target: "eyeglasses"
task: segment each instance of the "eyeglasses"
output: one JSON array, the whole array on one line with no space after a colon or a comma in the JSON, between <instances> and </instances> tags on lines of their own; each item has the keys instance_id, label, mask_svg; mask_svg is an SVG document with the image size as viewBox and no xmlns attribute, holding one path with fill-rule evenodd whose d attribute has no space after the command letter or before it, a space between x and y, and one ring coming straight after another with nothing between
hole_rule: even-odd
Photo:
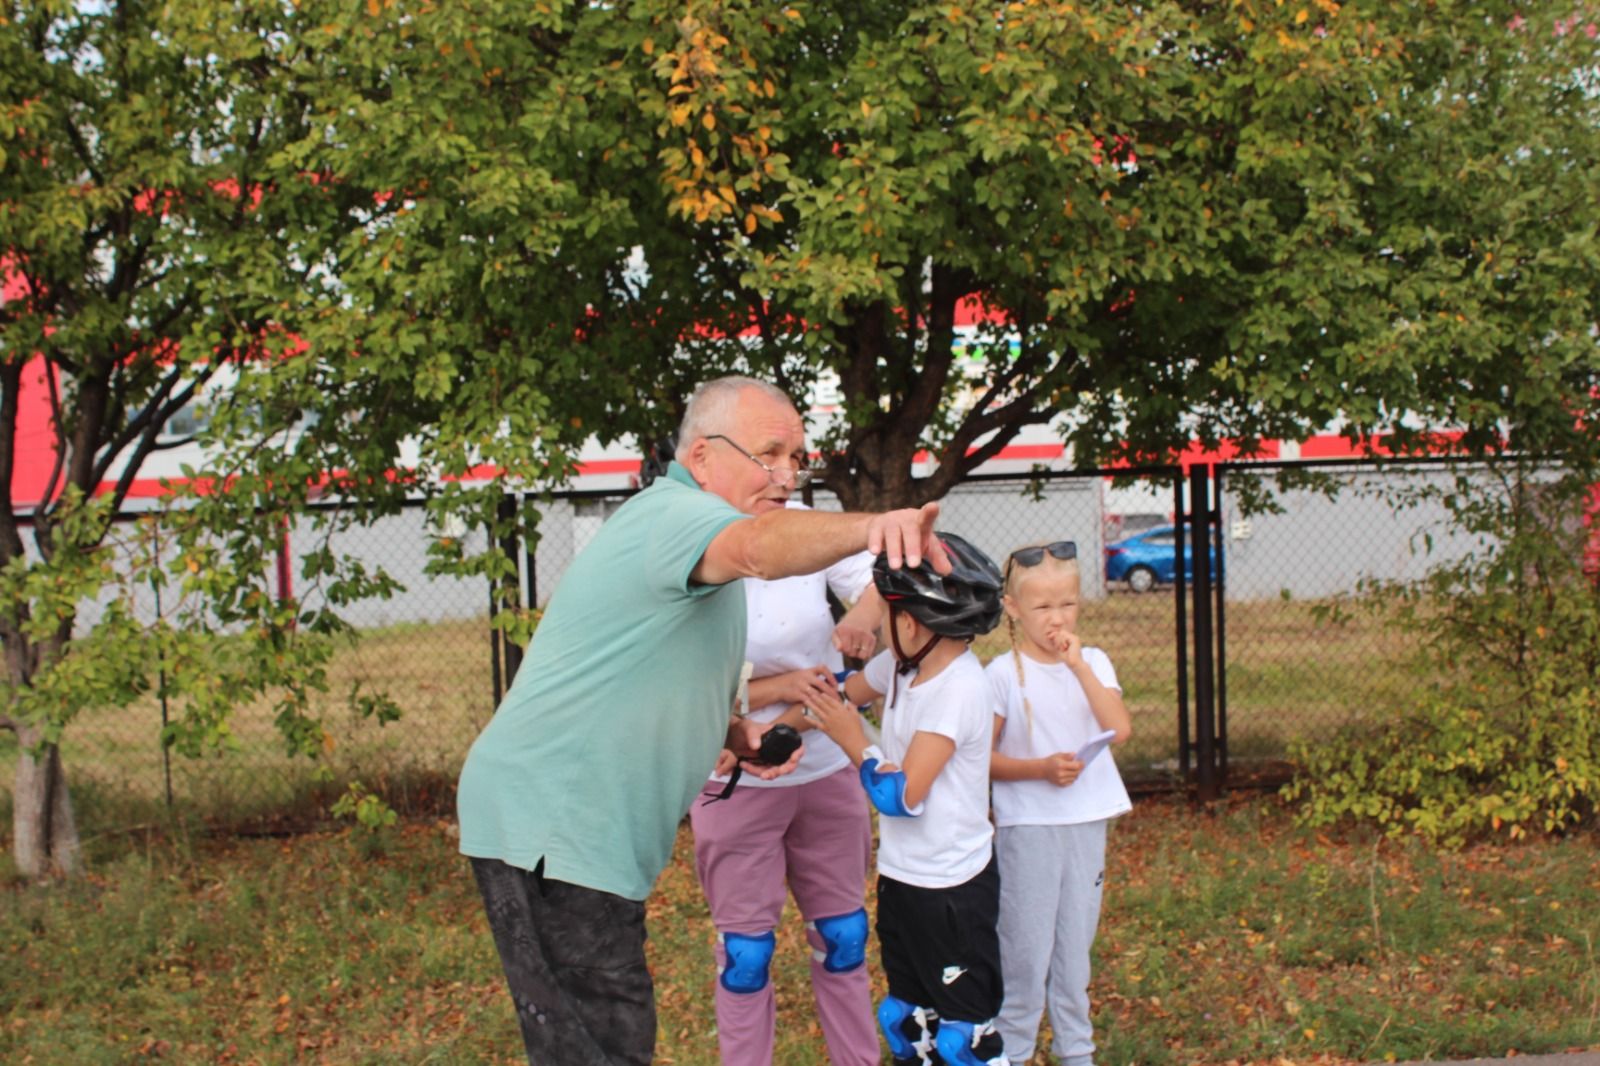
<instances>
[{"instance_id":1,"label":"eyeglasses","mask_svg":"<svg viewBox=\"0 0 1600 1066\"><path fill-rule=\"evenodd\" d=\"M1019 549L1011 553L1008 562L1014 562L1024 567L1031 567L1039 564L1047 553L1054 558L1063 561L1075 560L1077 556L1077 549L1075 541L1063 540L1040 546L1032 546Z\"/></svg>"},{"instance_id":2,"label":"eyeglasses","mask_svg":"<svg viewBox=\"0 0 1600 1066\"><path fill-rule=\"evenodd\" d=\"M708 434L705 439L717 439L727 443L766 471L770 482L775 485L784 485L792 482L795 488L802 488L811 482L818 471L802 467L771 466L728 437L720 434Z\"/></svg>"}]
</instances>

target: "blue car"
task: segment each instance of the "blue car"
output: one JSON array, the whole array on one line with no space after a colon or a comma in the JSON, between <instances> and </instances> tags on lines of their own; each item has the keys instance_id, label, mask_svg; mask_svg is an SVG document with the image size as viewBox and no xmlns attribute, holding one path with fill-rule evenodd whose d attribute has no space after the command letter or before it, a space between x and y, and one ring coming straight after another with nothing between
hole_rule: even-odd
<instances>
[{"instance_id":1,"label":"blue car","mask_svg":"<svg viewBox=\"0 0 1600 1066\"><path fill-rule=\"evenodd\" d=\"M1158 584L1172 584L1175 579L1176 545L1176 529L1172 524L1155 527L1111 543L1104 548L1106 582L1125 582L1131 592L1148 592ZM1193 581L1191 538L1186 534L1183 547L1184 575L1187 581ZM1213 538L1211 545L1212 572L1217 571L1218 543Z\"/></svg>"}]
</instances>

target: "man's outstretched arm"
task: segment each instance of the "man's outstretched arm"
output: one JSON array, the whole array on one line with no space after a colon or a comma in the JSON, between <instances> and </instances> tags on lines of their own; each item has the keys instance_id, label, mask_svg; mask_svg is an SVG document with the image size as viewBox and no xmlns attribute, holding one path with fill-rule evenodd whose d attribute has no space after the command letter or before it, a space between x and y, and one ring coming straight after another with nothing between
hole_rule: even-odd
<instances>
[{"instance_id":1,"label":"man's outstretched arm","mask_svg":"<svg viewBox=\"0 0 1600 1066\"><path fill-rule=\"evenodd\" d=\"M770 579L817 572L847 556L863 550L887 553L890 567L918 566L926 557L937 572L948 573L952 566L933 532L940 505L931 502L918 508L878 513L843 513L791 510L777 510L728 525L711 542L690 576L699 584L722 584L744 576Z\"/></svg>"}]
</instances>

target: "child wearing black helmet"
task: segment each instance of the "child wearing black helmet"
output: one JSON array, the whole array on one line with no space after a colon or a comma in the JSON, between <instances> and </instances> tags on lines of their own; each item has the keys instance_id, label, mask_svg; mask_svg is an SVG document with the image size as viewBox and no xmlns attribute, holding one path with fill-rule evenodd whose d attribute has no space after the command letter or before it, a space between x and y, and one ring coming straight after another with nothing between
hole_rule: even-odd
<instances>
[{"instance_id":1,"label":"child wearing black helmet","mask_svg":"<svg viewBox=\"0 0 1600 1066\"><path fill-rule=\"evenodd\" d=\"M883 637L889 648L845 681L844 700L820 699L807 705L807 713L855 762L880 819L877 933L890 993L877 1009L878 1018L896 1063L945 1063L951 1066L1007 1066L1002 1042L993 1025L1003 994L997 931L999 878L993 854L988 796L993 717L984 669L968 644L994 628L1002 616L1002 576L991 558L958 536L939 534L954 569L943 577L927 565L891 569L882 555L874 567L874 583L888 606ZM870 745L853 706L886 694L881 746Z\"/></svg>"}]
</instances>

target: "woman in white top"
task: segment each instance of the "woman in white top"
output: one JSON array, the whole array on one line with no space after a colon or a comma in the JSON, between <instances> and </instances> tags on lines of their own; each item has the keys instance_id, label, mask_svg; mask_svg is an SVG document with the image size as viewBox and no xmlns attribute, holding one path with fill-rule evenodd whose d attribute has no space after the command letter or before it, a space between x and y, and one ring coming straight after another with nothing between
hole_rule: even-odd
<instances>
[{"instance_id":1,"label":"woman in white top","mask_svg":"<svg viewBox=\"0 0 1600 1066\"><path fill-rule=\"evenodd\" d=\"M813 991L831 1062L843 1066L866 1066L880 1061L865 954L868 926L863 897L872 844L867 802L848 756L820 731L808 731L801 761L796 771L768 782L745 774L725 800L717 801L727 779L713 777L704 799L691 809L697 869L718 934L715 1003L719 1044L724 1066L768 1066L773 1056L775 1004L768 971L788 885L807 927ZM749 691L750 717L770 722L821 694L836 695L843 652L857 657L871 654L881 602L872 588L872 556L862 553L819 573L773 581L744 579L749 614L746 657L753 666ZM836 626L826 596L830 588L840 600L857 606Z\"/></svg>"}]
</instances>

